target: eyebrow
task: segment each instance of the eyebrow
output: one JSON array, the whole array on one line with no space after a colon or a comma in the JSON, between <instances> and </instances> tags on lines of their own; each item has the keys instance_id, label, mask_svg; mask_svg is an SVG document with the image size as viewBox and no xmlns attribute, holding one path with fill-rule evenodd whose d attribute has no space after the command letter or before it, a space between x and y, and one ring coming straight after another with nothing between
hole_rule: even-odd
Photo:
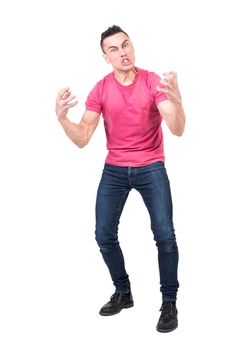
<instances>
[{"instance_id":1,"label":"eyebrow","mask_svg":"<svg viewBox=\"0 0 234 350\"><path fill-rule=\"evenodd\" d=\"M112 48L119 48L116 46L112 46L108 47L108 50ZM121 46L126 42L130 40L127 39L123 42L122 42Z\"/></svg>"}]
</instances>

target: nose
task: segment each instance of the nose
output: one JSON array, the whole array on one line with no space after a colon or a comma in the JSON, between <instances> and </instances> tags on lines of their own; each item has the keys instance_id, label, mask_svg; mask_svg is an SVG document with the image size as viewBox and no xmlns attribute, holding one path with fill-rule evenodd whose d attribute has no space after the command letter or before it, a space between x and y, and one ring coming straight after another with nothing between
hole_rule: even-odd
<instances>
[{"instance_id":1,"label":"nose","mask_svg":"<svg viewBox=\"0 0 234 350\"><path fill-rule=\"evenodd\" d=\"M121 48L119 52L120 52L121 57L125 56L126 54L123 48Z\"/></svg>"}]
</instances>

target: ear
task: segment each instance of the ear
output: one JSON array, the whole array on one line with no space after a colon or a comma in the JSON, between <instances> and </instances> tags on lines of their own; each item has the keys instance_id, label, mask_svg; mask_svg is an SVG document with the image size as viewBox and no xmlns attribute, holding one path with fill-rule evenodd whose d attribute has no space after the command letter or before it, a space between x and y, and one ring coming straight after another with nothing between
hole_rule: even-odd
<instances>
[{"instance_id":1,"label":"ear","mask_svg":"<svg viewBox=\"0 0 234 350\"><path fill-rule=\"evenodd\" d=\"M106 54L104 52L103 57L107 64L111 63L110 62Z\"/></svg>"}]
</instances>

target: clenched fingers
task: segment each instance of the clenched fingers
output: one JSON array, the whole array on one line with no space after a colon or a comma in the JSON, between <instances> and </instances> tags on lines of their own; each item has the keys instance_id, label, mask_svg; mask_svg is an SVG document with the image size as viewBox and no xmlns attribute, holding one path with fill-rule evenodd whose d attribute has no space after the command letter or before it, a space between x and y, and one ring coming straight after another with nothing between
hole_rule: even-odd
<instances>
[{"instance_id":1,"label":"clenched fingers","mask_svg":"<svg viewBox=\"0 0 234 350\"><path fill-rule=\"evenodd\" d=\"M56 113L59 119L62 120L62 118L65 118L68 112L69 108L71 108L77 105L78 101L76 99L75 101L76 97L75 95L71 95L70 89L69 87L62 89L61 88L58 92L56 100Z\"/></svg>"},{"instance_id":2,"label":"clenched fingers","mask_svg":"<svg viewBox=\"0 0 234 350\"><path fill-rule=\"evenodd\" d=\"M59 98L63 98L62 97L66 91L67 92L68 92L70 88L68 87L61 89L58 91L57 97Z\"/></svg>"},{"instance_id":3,"label":"clenched fingers","mask_svg":"<svg viewBox=\"0 0 234 350\"><path fill-rule=\"evenodd\" d=\"M165 93L165 94L171 101L176 102L181 101L180 91L179 90L177 82L177 73L173 71L169 71L171 72L163 73L163 77L164 76L160 81L160 85L159 85L156 87L157 91Z\"/></svg>"},{"instance_id":4,"label":"clenched fingers","mask_svg":"<svg viewBox=\"0 0 234 350\"><path fill-rule=\"evenodd\" d=\"M173 85L177 84L177 73L173 71L165 73L163 73L164 77L163 81L164 80L168 82Z\"/></svg>"},{"instance_id":5,"label":"clenched fingers","mask_svg":"<svg viewBox=\"0 0 234 350\"><path fill-rule=\"evenodd\" d=\"M161 79L160 82L161 85L163 85L163 87L166 87L170 89L171 87L172 89L172 82L170 80L166 79Z\"/></svg>"},{"instance_id":6,"label":"clenched fingers","mask_svg":"<svg viewBox=\"0 0 234 350\"><path fill-rule=\"evenodd\" d=\"M70 96L65 99L64 99L62 103L65 104L67 104L68 106L69 102L70 102L76 98L76 97L77 96L73 95L71 96Z\"/></svg>"},{"instance_id":7,"label":"clenched fingers","mask_svg":"<svg viewBox=\"0 0 234 350\"><path fill-rule=\"evenodd\" d=\"M65 106L65 105L69 106L77 104L77 101L73 101L73 100L77 97L75 95L71 95L70 89L68 86L67 88L61 89L59 91L57 95L57 103L61 105L61 106ZM73 103L69 103L72 101L74 102Z\"/></svg>"},{"instance_id":8,"label":"clenched fingers","mask_svg":"<svg viewBox=\"0 0 234 350\"><path fill-rule=\"evenodd\" d=\"M171 72L166 72L162 74L168 78L177 78L177 73L174 71L169 71Z\"/></svg>"}]
</instances>

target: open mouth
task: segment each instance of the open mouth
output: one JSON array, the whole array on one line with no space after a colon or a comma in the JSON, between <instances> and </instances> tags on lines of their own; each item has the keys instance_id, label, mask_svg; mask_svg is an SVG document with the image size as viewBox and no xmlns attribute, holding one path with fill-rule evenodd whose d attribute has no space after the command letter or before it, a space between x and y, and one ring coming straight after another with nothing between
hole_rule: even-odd
<instances>
[{"instance_id":1,"label":"open mouth","mask_svg":"<svg viewBox=\"0 0 234 350\"><path fill-rule=\"evenodd\" d=\"M122 61L122 64L125 65L129 65L131 63L129 59L128 58L124 58Z\"/></svg>"}]
</instances>

